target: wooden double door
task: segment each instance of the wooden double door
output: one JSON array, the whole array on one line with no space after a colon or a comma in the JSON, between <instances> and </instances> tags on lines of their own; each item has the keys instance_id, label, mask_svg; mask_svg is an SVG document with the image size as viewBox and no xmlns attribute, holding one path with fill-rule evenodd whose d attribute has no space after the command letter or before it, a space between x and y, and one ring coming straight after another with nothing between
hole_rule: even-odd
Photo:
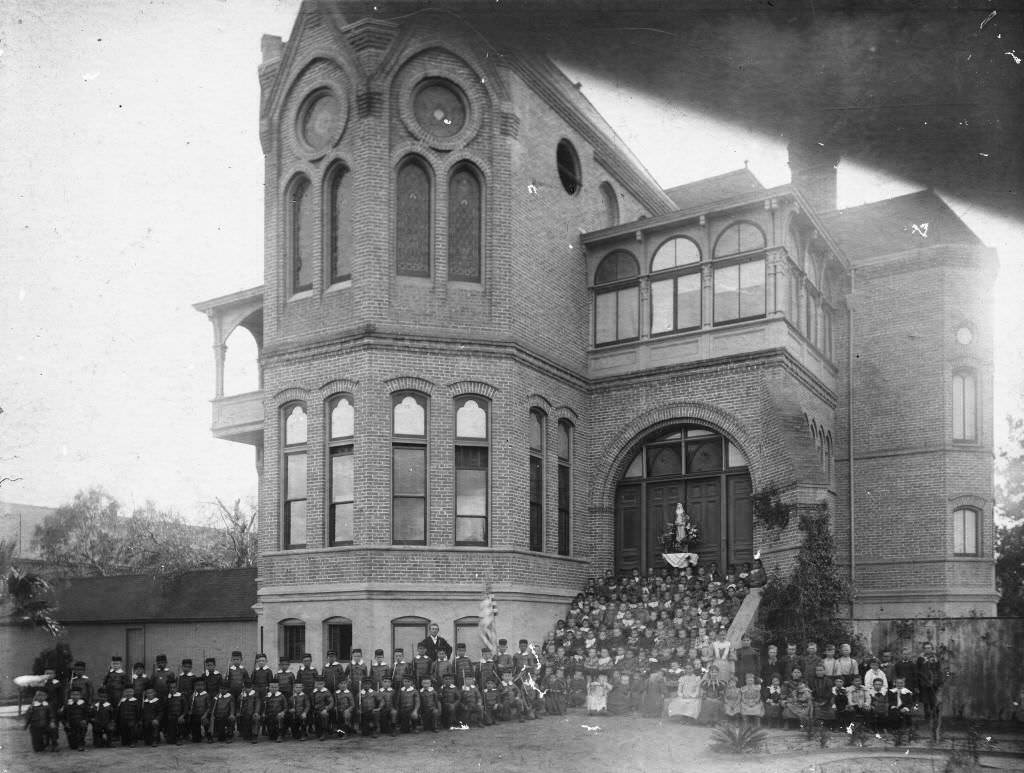
<instances>
[{"instance_id":1,"label":"wooden double door","mask_svg":"<svg viewBox=\"0 0 1024 773\"><path fill-rule=\"evenodd\" d=\"M750 477L745 471L666 481L646 481L623 483L617 488L615 514L616 520L616 573L630 573L635 568L645 573L652 568L659 570L666 565L662 557L661 537L667 524L674 521L676 505L681 502L700 529L700 540L693 550L699 554L701 563L717 562L723 573L727 565L753 561L753 533Z\"/></svg>"}]
</instances>

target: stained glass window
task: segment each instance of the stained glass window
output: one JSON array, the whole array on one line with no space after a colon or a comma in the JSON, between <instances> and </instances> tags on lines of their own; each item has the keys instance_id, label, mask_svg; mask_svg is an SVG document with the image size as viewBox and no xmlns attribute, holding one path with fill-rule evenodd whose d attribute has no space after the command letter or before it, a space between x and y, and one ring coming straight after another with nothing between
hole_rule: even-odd
<instances>
[{"instance_id":1,"label":"stained glass window","mask_svg":"<svg viewBox=\"0 0 1024 773\"><path fill-rule=\"evenodd\" d=\"M399 275L426 277L430 276L431 232L431 208L430 177L422 161L414 158L404 162L398 172L396 186L396 270Z\"/></svg>"},{"instance_id":2,"label":"stained glass window","mask_svg":"<svg viewBox=\"0 0 1024 773\"><path fill-rule=\"evenodd\" d=\"M449 280L479 282L481 275L481 185L478 177L469 167L461 166L452 174L449 187L448 216L448 240Z\"/></svg>"}]
</instances>

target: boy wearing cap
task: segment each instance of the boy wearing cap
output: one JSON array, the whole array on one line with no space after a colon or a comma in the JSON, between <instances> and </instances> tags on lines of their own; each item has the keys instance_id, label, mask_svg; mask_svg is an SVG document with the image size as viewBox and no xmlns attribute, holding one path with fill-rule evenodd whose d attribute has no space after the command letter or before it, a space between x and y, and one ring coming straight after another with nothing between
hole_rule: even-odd
<instances>
[{"instance_id":1,"label":"boy wearing cap","mask_svg":"<svg viewBox=\"0 0 1024 773\"><path fill-rule=\"evenodd\" d=\"M343 664L337 660L337 653L333 650L328 650L326 654L326 661L321 672L324 678L325 687L333 694L338 688L339 683L344 677L345 668Z\"/></svg>"},{"instance_id":2,"label":"boy wearing cap","mask_svg":"<svg viewBox=\"0 0 1024 773\"><path fill-rule=\"evenodd\" d=\"M441 658L434 662L432 675L433 683L439 686L443 684L446 677L450 676L454 679L454 664L450 660Z\"/></svg>"},{"instance_id":3,"label":"boy wearing cap","mask_svg":"<svg viewBox=\"0 0 1024 773\"><path fill-rule=\"evenodd\" d=\"M351 661L346 671L346 676L350 690L354 696L362 689L364 679L369 675L369 668L363 659L363 654L361 648L356 647L351 649Z\"/></svg>"},{"instance_id":4,"label":"boy wearing cap","mask_svg":"<svg viewBox=\"0 0 1024 773\"><path fill-rule=\"evenodd\" d=\"M430 675L422 679L422 686L419 691L419 709L424 730L430 729L433 733L439 732L439 726L441 718L441 707L440 696L433 686Z\"/></svg>"},{"instance_id":5,"label":"boy wearing cap","mask_svg":"<svg viewBox=\"0 0 1024 773\"><path fill-rule=\"evenodd\" d=\"M83 699L80 688L73 687L69 689L69 697L62 706L61 715L67 737L69 748L84 751L85 736L88 726L89 704Z\"/></svg>"},{"instance_id":6,"label":"boy wearing cap","mask_svg":"<svg viewBox=\"0 0 1024 773\"><path fill-rule=\"evenodd\" d=\"M491 656L491 651L489 647L483 646L481 649L481 661L477 664L475 674L477 684L484 688L489 681L493 681L496 686L500 680L496 665Z\"/></svg>"},{"instance_id":7,"label":"boy wearing cap","mask_svg":"<svg viewBox=\"0 0 1024 773\"><path fill-rule=\"evenodd\" d=\"M45 680L42 688L46 694L48 703L55 711L59 711L60 707L65 695L64 686L59 678L57 677L55 669L47 667L44 671L44 676Z\"/></svg>"},{"instance_id":8,"label":"boy wearing cap","mask_svg":"<svg viewBox=\"0 0 1024 773\"><path fill-rule=\"evenodd\" d=\"M220 671L216 669L216 659L211 657L204 660L204 670L202 676L208 693L212 696L219 694L221 685L223 681L223 676Z\"/></svg>"},{"instance_id":9,"label":"boy wearing cap","mask_svg":"<svg viewBox=\"0 0 1024 773\"><path fill-rule=\"evenodd\" d=\"M379 690L383 683L384 676L391 676L390 666L384 661L384 650L379 648L374 650L374 659L370 666L370 673L375 689Z\"/></svg>"},{"instance_id":10,"label":"boy wearing cap","mask_svg":"<svg viewBox=\"0 0 1024 773\"><path fill-rule=\"evenodd\" d=\"M208 724L212 702L211 697L206 688L205 678L199 676L193 683L194 690L190 704L188 721L192 741L197 744L203 740L204 732L209 738L209 729Z\"/></svg>"},{"instance_id":11,"label":"boy wearing cap","mask_svg":"<svg viewBox=\"0 0 1024 773\"><path fill-rule=\"evenodd\" d=\"M124 660L119 656L112 656L111 663L109 669L104 678L103 685L106 689L109 701L116 707L119 704L125 688L129 683L129 679L122 666Z\"/></svg>"},{"instance_id":12,"label":"boy wearing cap","mask_svg":"<svg viewBox=\"0 0 1024 773\"><path fill-rule=\"evenodd\" d=\"M225 680L221 683L219 691L213 699L211 711L212 717L212 734L219 742L232 741L235 718L235 701ZM212 742L213 738L208 737L208 741Z\"/></svg>"},{"instance_id":13,"label":"boy wearing cap","mask_svg":"<svg viewBox=\"0 0 1024 773\"><path fill-rule=\"evenodd\" d=\"M197 677L193 672L193 661L189 658L184 658L181 662L181 667L177 682L178 689L184 697L186 702L186 706L190 706L193 695L195 691L195 684Z\"/></svg>"},{"instance_id":14,"label":"boy wearing cap","mask_svg":"<svg viewBox=\"0 0 1024 773\"><path fill-rule=\"evenodd\" d=\"M302 740L306 739L307 726L310 719L310 707L311 705L310 696L312 689L308 695L298 683L296 685L292 698L290 713L290 721L293 739Z\"/></svg>"},{"instance_id":15,"label":"boy wearing cap","mask_svg":"<svg viewBox=\"0 0 1024 773\"><path fill-rule=\"evenodd\" d=\"M311 703L312 727L319 740L323 741L330 729L330 721L334 703L332 691L325 685L325 679L322 675L317 677L311 697Z\"/></svg>"},{"instance_id":16,"label":"boy wearing cap","mask_svg":"<svg viewBox=\"0 0 1024 773\"><path fill-rule=\"evenodd\" d=\"M117 729L121 739L121 745L134 747L136 745L142 718L142 714L140 702L134 695L134 689L130 686L126 686L123 691L121 699L116 708L116 715Z\"/></svg>"},{"instance_id":17,"label":"boy wearing cap","mask_svg":"<svg viewBox=\"0 0 1024 773\"><path fill-rule=\"evenodd\" d=\"M334 724L336 733L343 737L352 729L352 715L355 704L355 697L350 689L348 679L342 679L333 695L333 702Z\"/></svg>"},{"instance_id":18,"label":"boy wearing cap","mask_svg":"<svg viewBox=\"0 0 1024 773\"><path fill-rule=\"evenodd\" d=\"M239 697L245 685L251 681L249 673L242 663L242 653L238 649L231 652L231 658L226 676L226 685L237 709Z\"/></svg>"},{"instance_id":19,"label":"boy wearing cap","mask_svg":"<svg viewBox=\"0 0 1024 773\"><path fill-rule=\"evenodd\" d=\"M286 656L279 659L279 668L274 676L278 683L279 690L290 704L293 696L295 683L295 674L289 670L290 662Z\"/></svg>"},{"instance_id":20,"label":"boy wearing cap","mask_svg":"<svg viewBox=\"0 0 1024 773\"><path fill-rule=\"evenodd\" d=\"M312 665L312 658L310 653L304 653L302 657L302 664L298 670L297 679L297 683L308 698L311 694L314 688L318 672Z\"/></svg>"},{"instance_id":21,"label":"boy wearing cap","mask_svg":"<svg viewBox=\"0 0 1024 773\"><path fill-rule=\"evenodd\" d=\"M270 681L273 676L273 670L267 665L267 657L264 652L256 654L254 670L251 676L251 685L261 699L266 695L269 690L269 685Z\"/></svg>"},{"instance_id":22,"label":"boy wearing cap","mask_svg":"<svg viewBox=\"0 0 1024 773\"><path fill-rule=\"evenodd\" d=\"M254 744L258 742L262 696L250 682L245 684L237 699L236 721L239 734L244 739Z\"/></svg>"},{"instance_id":23,"label":"boy wearing cap","mask_svg":"<svg viewBox=\"0 0 1024 773\"><path fill-rule=\"evenodd\" d=\"M146 691L150 686L150 680L145 671L145 664L142 662L137 662L133 664L133 673L131 677L131 685L133 688L135 696L140 699L144 696Z\"/></svg>"},{"instance_id":24,"label":"boy wearing cap","mask_svg":"<svg viewBox=\"0 0 1024 773\"><path fill-rule=\"evenodd\" d=\"M173 671L168 668L167 655L161 654L156 657L154 669L149 680L150 684L154 689L158 698L162 701L165 701L169 693L168 678L175 676Z\"/></svg>"},{"instance_id":25,"label":"boy wearing cap","mask_svg":"<svg viewBox=\"0 0 1024 773\"><path fill-rule=\"evenodd\" d=\"M513 657L507 651L508 642L504 637L498 640L498 650L494 658L496 672L500 681L504 680L506 674L512 676L515 669Z\"/></svg>"},{"instance_id":26,"label":"boy wearing cap","mask_svg":"<svg viewBox=\"0 0 1024 773\"><path fill-rule=\"evenodd\" d=\"M452 727L459 721L462 693L461 689L455 685L453 673L446 673L442 678L440 693L442 722L445 727Z\"/></svg>"},{"instance_id":27,"label":"boy wearing cap","mask_svg":"<svg viewBox=\"0 0 1024 773\"><path fill-rule=\"evenodd\" d=\"M422 642L417 645L417 654L412 665L415 684L421 689L426 680L432 678L434 662L426 653L425 645Z\"/></svg>"},{"instance_id":28,"label":"boy wearing cap","mask_svg":"<svg viewBox=\"0 0 1024 773\"><path fill-rule=\"evenodd\" d=\"M158 744L160 736L160 728L163 712L163 705L154 688L149 686L145 690L141 704L141 733L144 744L152 747Z\"/></svg>"},{"instance_id":29,"label":"boy wearing cap","mask_svg":"<svg viewBox=\"0 0 1024 773\"><path fill-rule=\"evenodd\" d=\"M403 683L403 680L406 675L413 676L412 666L409 662L405 660L404 648L396 648L394 651L394 664L391 670L392 684L397 691Z\"/></svg>"},{"instance_id":30,"label":"boy wearing cap","mask_svg":"<svg viewBox=\"0 0 1024 773\"><path fill-rule=\"evenodd\" d=\"M464 683L460 689L460 700L457 720L469 726L483 726L482 709L482 697L475 684L475 679L471 674L467 674L464 679Z\"/></svg>"},{"instance_id":31,"label":"boy wearing cap","mask_svg":"<svg viewBox=\"0 0 1024 773\"><path fill-rule=\"evenodd\" d=\"M68 682L68 694L75 689L79 691L81 699L85 701L87 706L91 706L94 700L92 685L88 677L85 672L86 666L85 662L79 660L74 662L71 676Z\"/></svg>"},{"instance_id":32,"label":"boy wearing cap","mask_svg":"<svg viewBox=\"0 0 1024 773\"><path fill-rule=\"evenodd\" d=\"M525 672L535 676L539 667L539 663L537 657L529 648L529 643L527 639L523 638L518 641L519 650L513 657L513 671L516 676Z\"/></svg>"},{"instance_id":33,"label":"boy wearing cap","mask_svg":"<svg viewBox=\"0 0 1024 773\"><path fill-rule=\"evenodd\" d=\"M419 732L420 695L414 686L412 675L407 673L402 679L402 687L396 698L398 713L398 720L403 732Z\"/></svg>"},{"instance_id":34,"label":"boy wearing cap","mask_svg":"<svg viewBox=\"0 0 1024 773\"><path fill-rule=\"evenodd\" d=\"M362 736L371 735L376 738L379 734L379 716L380 712L379 697L373 687L372 678L368 676L363 679L358 698L359 730Z\"/></svg>"},{"instance_id":35,"label":"boy wearing cap","mask_svg":"<svg viewBox=\"0 0 1024 773\"><path fill-rule=\"evenodd\" d=\"M481 718L484 725L489 726L494 724L501 719L501 693L493 676L488 676L485 683L485 686L481 693Z\"/></svg>"},{"instance_id":36,"label":"boy wearing cap","mask_svg":"<svg viewBox=\"0 0 1024 773\"><path fill-rule=\"evenodd\" d=\"M100 687L97 691L97 696L91 710L92 738L94 748L105 747L111 747L112 739L116 728L114 718L115 707L108 699L106 688Z\"/></svg>"},{"instance_id":37,"label":"boy wearing cap","mask_svg":"<svg viewBox=\"0 0 1024 773\"><path fill-rule=\"evenodd\" d=\"M278 679L274 676L269 683L269 689L262 706L263 712L263 718L268 737L271 741L282 742L286 727L288 704L287 697L280 691Z\"/></svg>"},{"instance_id":38,"label":"boy wearing cap","mask_svg":"<svg viewBox=\"0 0 1024 773\"><path fill-rule=\"evenodd\" d=\"M185 724L189 706L189 699L178 688L177 679L172 672L166 679L168 691L164 708L164 736L167 744L182 745L182 737L187 732Z\"/></svg>"},{"instance_id":39,"label":"boy wearing cap","mask_svg":"<svg viewBox=\"0 0 1024 773\"><path fill-rule=\"evenodd\" d=\"M397 694L392 685L392 678L386 674L381 677L381 686L378 692L380 715L379 713L380 728L382 732L390 733L392 737L397 736L398 726Z\"/></svg>"},{"instance_id":40,"label":"boy wearing cap","mask_svg":"<svg viewBox=\"0 0 1024 773\"><path fill-rule=\"evenodd\" d=\"M452 668L455 678L455 684L460 688L464 686L466 678L475 676L475 667L472 661L466 654L466 645L463 643L456 643L456 656L452 661Z\"/></svg>"},{"instance_id":41,"label":"boy wearing cap","mask_svg":"<svg viewBox=\"0 0 1024 773\"><path fill-rule=\"evenodd\" d=\"M34 752L43 752L49 744L52 750L56 752L56 736L57 732L56 717L53 708L46 699L46 694L44 690L36 690L33 701L26 711L25 727L29 731Z\"/></svg>"}]
</instances>

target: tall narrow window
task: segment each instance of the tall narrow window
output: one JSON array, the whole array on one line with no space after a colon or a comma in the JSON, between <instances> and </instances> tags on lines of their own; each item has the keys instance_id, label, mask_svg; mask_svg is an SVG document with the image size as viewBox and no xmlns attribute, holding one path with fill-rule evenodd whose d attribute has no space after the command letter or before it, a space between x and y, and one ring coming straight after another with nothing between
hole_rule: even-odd
<instances>
[{"instance_id":1,"label":"tall narrow window","mask_svg":"<svg viewBox=\"0 0 1024 773\"><path fill-rule=\"evenodd\" d=\"M393 498L392 510L393 544L426 544L426 472L427 458L426 435L426 397L413 393L399 393L393 396L392 494Z\"/></svg>"},{"instance_id":2,"label":"tall narrow window","mask_svg":"<svg viewBox=\"0 0 1024 773\"><path fill-rule=\"evenodd\" d=\"M353 463L354 409L351 395L338 395L328 402L330 474L328 545L352 544L353 540L354 520L354 472Z\"/></svg>"},{"instance_id":3,"label":"tall narrow window","mask_svg":"<svg viewBox=\"0 0 1024 773\"><path fill-rule=\"evenodd\" d=\"M668 240L657 249L651 263L651 335L698 328L701 324L701 295L700 250L694 242L684 237L676 237Z\"/></svg>"},{"instance_id":4,"label":"tall narrow window","mask_svg":"<svg viewBox=\"0 0 1024 773\"><path fill-rule=\"evenodd\" d=\"M595 342L597 345L639 338L639 270L635 258L627 252L619 250L607 255L598 267L595 277Z\"/></svg>"},{"instance_id":5,"label":"tall narrow window","mask_svg":"<svg viewBox=\"0 0 1024 773\"><path fill-rule=\"evenodd\" d=\"M979 512L972 508L959 508L953 512L954 522L954 555L978 555L978 528Z\"/></svg>"},{"instance_id":6,"label":"tall narrow window","mask_svg":"<svg viewBox=\"0 0 1024 773\"><path fill-rule=\"evenodd\" d=\"M292 294L312 289L314 257L313 232L313 206L311 200L311 187L308 178L300 176L290 185L288 197L288 223L287 228L288 238L287 251L290 270L290 287Z\"/></svg>"},{"instance_id":7,"label":"tall narrow window","mask_svg":"<svg viewBox=\"0 0 1024 773\"><path fill-rule=\"evenodd\" d=\"M604 227L611 227L619 224L620 218L620 211L618 197L614 189L610 183L606 182L602 182L600 188L605 210L605 218Z\"/></svg>"},{"instance_id":8,"label":"tall narrow window","mask_svg":"<svg viewBox=\"0 0 1024 773\"><path fill-rule=\"evenodd\" d=\"M292 662L301 662L305 649L305 637L306 627L303 621L296 619L283 620L279 625L279 648L280 656Z\"/></svg>"},{"instance_id":9,"label":"tall narrow window","mask_svg":"<svg viewBox=\"0 0 1024 773\"><path fill-rule=\"evenodd\" d=\"M431 185L430 176L423 161L411 157L403 163L398 170L396 184L396 271L398 275L425 277L430 277L431 233Z\"/></svg>"},{"instance_id":10,"label":"tall narrow window","mask_svg":"<svg viewBox=\"0 0 1024 773\"><path fill-rule=\"evenodd\" d=\"M344 617L333 617L323 621L323 636L324 652L333 651L341 661L347 661L351 658L352 636L352 621Z\"/></svg>"},{"instance_id":11,"label":"tall narrow window","mask_svg":"<svg viewBox=\"0 0 1024 773\"><path fill-rule=\"evenodd\" d=\"M456 443L455 448L455 495L455 538L456 544L487 545L488 532L489 406L484 398L471 396L458 398L455 402Z\"/></svg>"},{"instance_id":12,"label":"tall narrow window","mask_svg":"<svg viewBox=\"0 0 1024 773\"><path fill-rule=\"evenodd\" d=\"M533 551L541 551L543 547L544 505L544 444L546 417L540 410L535 409L530 412L529 437L529 494L530 510L529 533L529 548Z\"/></svg>"},{"instance_id":13,"label":"tall narrow window","mask_svg":"<svg viewBox=\"0 0 1024 773\"><path fill-rule=\"evenodd\" d=\"M284 444L283 465L284 491L283 514L283 548L301 548L306 546L307 456L307 418L305 406L300 403L294 403L284 407L282 412Z\"/></svg>"},{"instance_id":14,"label":"tall narrow window","mask_svg":"<svg viewBox=\"0 0 1024 773\"><path fill-rule=\"evenodd\" d=\"M558 426L558 555L570 555L572 496L572 426L567 420L559 420Z\"/></svg>"},{"instance_id":15,"label":"tall narrow window","mask_svg":"<svg viewBox=\"0 0 1024 773\"><path fill-rule=\"evenodd\" d=\"M976 419L977 413L976 377L974 372L969 370L960 370L953 373L953 439L963 441L973 441L977 439Z\"/></svg>"},{"instance_id":16,"label":"tall narrow window","mask_svg":"<svg viewBox=\"0 0 1024 773\"><path fill-rule=\"evenodd\" d=\"M353 215L352 174L340 164L334 167L329 174L327 186L328 194L327 208L328 238L328 252L330 259L330 283L342 282L351 278L351 262L353 247Z\"/></svg>"},{"instance_id":17,"label":"tall narrow window","mask_svg":"<svg viewBox=\"0 0 1024 773\"><path fill-rule=\"evenodd\" d=\"M449 182L448 219L448 265L449 279L455 281L479 282L481 277L481 184L478 176L468 164L462 164L454 171Z\"/></svg>"}]
</instances>

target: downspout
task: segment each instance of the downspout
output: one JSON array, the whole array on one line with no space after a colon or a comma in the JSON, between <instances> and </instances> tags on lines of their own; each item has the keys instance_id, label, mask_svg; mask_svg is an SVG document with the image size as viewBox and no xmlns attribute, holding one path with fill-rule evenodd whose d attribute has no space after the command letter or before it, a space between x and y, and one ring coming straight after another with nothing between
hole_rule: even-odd
<instances>
[{"instance_id":1,"label":"downspout","mask_svg":"<svg viewBox=\"0 0 1024 773\"><path fill-rule=\"evenodd\" d=\"M847 431L848 445L848 489L849 527L850 580L851 598L850 615L851 623L854 618L855 580L855 500L854 425L853 419L854 409L854 348L853 343L854 315L855 271L851 266L850 273L850 290L847 303L848 317L848 391Z\"/></svg>"}]
</instances>

